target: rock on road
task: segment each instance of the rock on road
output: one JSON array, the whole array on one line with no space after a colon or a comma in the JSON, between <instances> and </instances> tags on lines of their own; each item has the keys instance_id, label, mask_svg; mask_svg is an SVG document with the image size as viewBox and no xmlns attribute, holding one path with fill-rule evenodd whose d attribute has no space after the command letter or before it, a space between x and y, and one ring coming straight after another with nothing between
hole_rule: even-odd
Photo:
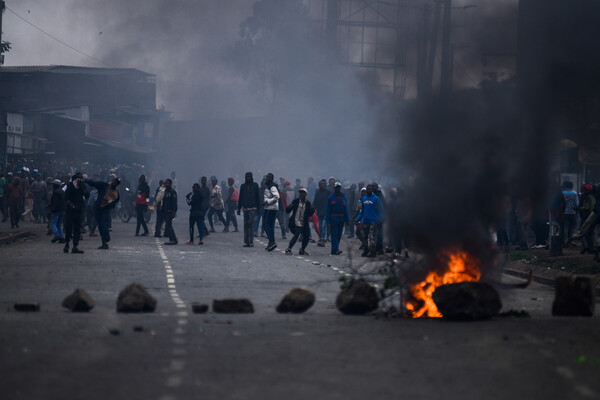
<instances>
[{"instance_id":1,"label":"rock on road","mask_svg":"<svg viewBox=\"0 0 600 400\"><path fill-rule=\"evenodd\" d=\"M527 309L533 318L497 318L487 321L463 323L431 319L416 320L342 315L334 307L340 274L349 273L349 258L329 256L329 249L309 245L310 256L283 255L288 241L278 240L278 250L266 254L264 238L252 248L242 248L243 233L215 233L207 237L203 246L182 244L187 238L187 218L177 218L175 225L180 245L165 246L162 239L133 236L135 225L114 220L111 247L108 251L97 250L99 239L86 236L79 246L86 254L64 254L60 244L51 244L46 236L0 247L0 391L2 399L284 399L361 399L365 398L456 399L600 399L600 318L557 318L551 316L552 288L533 283L529 288L501 292L504 309ZM141 283L158 302L155 313L121 314L114 309L118 292L132 282ZM232 297L252 300L255 314L192 314L191 304ZM304 314L277 314L274 309L285 293L297 286L307 286L316 293L316 304ZM90 313L73 313L61 307L61 301L77 287L85 289L97 304ZM42 311L32 313L14 312L14 302L39 301Z\"/></svg>"}]
</instances>

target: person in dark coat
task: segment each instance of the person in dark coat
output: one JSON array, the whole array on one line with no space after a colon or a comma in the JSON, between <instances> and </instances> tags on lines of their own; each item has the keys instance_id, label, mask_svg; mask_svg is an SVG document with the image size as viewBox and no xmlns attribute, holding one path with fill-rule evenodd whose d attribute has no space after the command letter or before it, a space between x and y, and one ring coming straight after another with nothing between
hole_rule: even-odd
<instances>
[{"instance_id":1,"label":"person in dark coat","mask_svg":"<svg viewBox=\"0 0 600 400\"><path fill-rule=\"evenodd\" d=\"M176 215L177 209L177 193L172 187L172 183L171 179L165 179L165 191L163 199L162 204L161 210L165 219L165 236L169 236L169 242L166 242L165 245L174 245L179 244L173 228L172 222Z\"/></svg>"},{"instance_id":2,"label":"person in dark coat","mask_svg":"<svg viewBox=\"0 0 600 400\"><path fill-rule=\"evenodd\" d=\"M190 206L189 225L190 240L185 243L189 245L194 245L194 225L196 225L199 233L199 245L203 244L204 223L205 211L203 208L203 199L199 184L195 183L192 187L192 191L186 195L186 203Z\"/></svg>"},{"instance_id":3,"label":"person in dark coat","mask_svg":"<svg viewBox=\"0 0 600 400\"><path fill-rule=\"evenodd\" d=\"M253 247L254 228L253 228L255 217L260 208L261 203L260 198L260 190L258 184L253 181L253 176L252 172L247 172L245 175L245 183L241 184L239 195L239 200L237 204L237 213L239 216L243 209L244 215L244 243L243 247Z\"/></svg>"},{"instance_id":4,"label":"person in dark coat","mask_svg":"<svg viewBox=\"0 0 600 400\"><path fill-rule=\"evenodd\" d=\"M299 252L300 255L310 255L305 251L309 241L309 218L314 214L315 210L311 203L306 199L307 195L307 190L304 188L299 188L299 198L293 200L291 204L286 208L286 212L291 214L289 221L289 227L293 235L285 252L286 255L291 255L293 246L294 246L300 236L302 236L302 241L301 248Z\"/></svg>"},{"instance_id":5,"label":"person in dark coat","mask_svg":"<svg viewBox=\"0 0 600 400\"><path fill-rule=\"evenodd\" d=\"M150 190L149 185L147 184L145 175L140 175L137 189L136 200L136 231L135 236L139 236L140 227L143 227L144 231L143 236L147 236L149 233L149 231L144 218L145 213L148 207L148 202Z\"/></svg>"},{"instance_id":6,"label":"person in dark coat","mask_svg":"<svg viewBox=\"0 0 600 400\"><path fill-rule=\"evenodd\" d=\"M71 182L68 183L65 193L66 212L65 221L65 245L63 251L68 254L69 250L69 243L72 238L73 244L72 253L82 253L84 252L78 249L78 245L81 234L81 229L83 212L85 205L85 198L90 197L86 187L83 182L82 174L78 173L72 177Z\"/></svg>"}]
</instances>

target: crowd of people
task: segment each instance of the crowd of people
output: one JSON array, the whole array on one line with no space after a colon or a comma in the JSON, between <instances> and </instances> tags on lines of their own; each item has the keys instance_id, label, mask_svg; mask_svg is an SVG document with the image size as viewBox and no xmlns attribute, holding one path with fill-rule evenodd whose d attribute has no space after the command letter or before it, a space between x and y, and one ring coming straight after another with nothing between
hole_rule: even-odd
<instances>
[{"instance_id":1,"label":"crowd of people","mask_svg":"<svg viewBox=\"0 0 600 400\"><path fill-rule=\"evenodd\" d=\"M307 255L309 242L321 247L329 246L332 255L341 255L340 243L344 234L349 238L358 237L363 257L375 257L387 251L408 255L409 236L385 229L387 209L397 210L402 200L402 189L390 187L385 195L376 182L356 184L331 177L319 180L309 177L304 185L301 178L292 183L282 176L277 180L271 172L256 182L252 173L247 172L240 186L232 176L220 184L216 176L200 178L183 198L189 207L187 244L203 244L206 237L215 232L215 226L221 224L224 232L239 232L236 215L242 215L243 247L254 247L254 238L261 236L268 239L266 250L271 251L278 246L275 236L278 231L282 240L289 240L284 253L292 254L293 249L299 242L299 255ZM64 244L64 252L80 253L79 242L81 235L100 236L102 249L109 249L111 225L117 208L130 203L136 218L135 236L147 236L151 233L145 218L151 206L156 215L154 236L168 238L166 245L179 244L173 224L179 208L177 175L173 171L170 178L158 181L156 172L147 173L143 165L133 163L116 165L49 161L44 162L22 159L0 167L0 211L3 223L9 221L13 229L26 219L35 223L46 224L52 242ZM561 246L576 246L577 240L582 242L581 252L598 255L596 227L600 221L600 188L585 183L577 193L572 182L566 180L548 208L533 208L528 200L505 197L502 216L496 232L498 246L507 250L513 245L522 250L530 248L549 248L553 236L559 238ZM133 196L122 196L124 189Z\"/></svg>"}]
</instances>

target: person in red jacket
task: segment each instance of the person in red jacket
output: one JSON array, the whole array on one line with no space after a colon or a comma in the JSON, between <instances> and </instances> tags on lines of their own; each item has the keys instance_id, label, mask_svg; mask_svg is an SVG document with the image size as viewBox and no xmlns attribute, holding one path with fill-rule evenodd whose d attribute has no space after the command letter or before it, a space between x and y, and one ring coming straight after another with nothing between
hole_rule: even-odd
<instances>
[{"instance_id":1,"label":"person in red jacket","mask_svg":"<svg viewBox=\"0 0 600 400\"><path fill-rule=\"evenodd\" d=\"M21 217L23 200L23 189L21 185L20 177L15 177L11 185L7 186L7 207L9 211L11 223L11 229L18 228L19 226L19 222Z\"/></svg>"}]
</instances>

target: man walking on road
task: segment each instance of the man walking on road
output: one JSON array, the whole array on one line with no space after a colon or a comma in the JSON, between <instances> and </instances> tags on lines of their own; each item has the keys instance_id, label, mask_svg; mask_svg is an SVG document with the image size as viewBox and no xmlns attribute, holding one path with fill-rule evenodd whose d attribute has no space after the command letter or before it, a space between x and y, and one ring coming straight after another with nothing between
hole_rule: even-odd
<instances>
[{"instance_id":1,"label":"man walking on road","mask_svg":"<svg viewBox=\"0 0 600 400\"><path fill-rule=\"evenodd\" d=\"M209 232L214 233L215 231L214 229L213 216L216 212L218 218L222 222L225 227L223 231L226 232L228 231L226 222L223 216L223 212L224 206L221 189L218 184L218 179L214 176L211 177L212 190L210 200L210 206L207 217L209 221L210 228Z\"/></svg>"},{"instance_id":2,"label":"man walking on road","mask_svg":"<svg viewBox=\"0 0 600 400\"><path fill-rule=\"evenodd\" d=\"M144 232L141 236L147 236L149 233L149 231L145 221L145 214L147 211L150 192L150 188L146 181L145 175L140 175L138 182L136 197L136 231L135 236L139 236L140 227L143 227Z\"/></svg>"},{"instance_id":3,"label":"man walking on road","mask_svg":"<svg viewBox=\"0 0 600 400\"><path fill-rule=\"evenodd\" d=\"M253 181L253 175L250 171L245 174L245 182L240 186L239 199L237 207L237 213L239 216L242 209L244 213L244 243L243 247L253 247L253 230L254 221L256 214L260 208L260 191L257 183Z\"/></svg>"},{"instance_id":4,"label":"man walking on road","mask_svg":"<svg viewBox=\"0 0 600 400\"><path fill-rule=\"evenodd\" d=\"M264 193L263 205L265 210L264 214L265 222L265 229L269 242L266 248L267 251L273 251L277 246L274 235L274 227L276 215L279 208L279 190L273 181L274 177L273 173L268 173L266 177L266 187Z\"/></svg>"},{"instance_id":5,"label":"man walking on road","mask_svg":"<svg viewBox=\"0 0 600 400\"><path fill-rule=\"evenodd\" d=\"M196 225L199 233L199 245L203 245L204 220L203 200L199 184L195 183L192 188L192 191L186 195L186 202L191 208L189 218L189 229L190 239L185 243L190 245L194 244L194 225Z\"/></svg>"},{"instance_id":6,"label":"man walking on road","mask_svg":"<svg viewBox=\"0 0 600 400\"><path fill-rule=\"evenodd\" d=\"M382 202L380 198L374 194L372 185L367 185L366 190L366 195L360 200L361 208L355 222L362 224L363 240L364 251L361 256L364 257L376 257L376 251L378 231L381 227L380 222L383 218L384 211Z\"/></svg>"},{"instance_id":7,"label":"man walking on road","mask_svg":"<svg viewBox=\"0 0 600 400\"><path fill-rule=\"evenodd\" d=\"M98 248L104 250L109 249L108 244L110 240L109 226L111 216L110 214L116 205L120 198L120 196L117 188L121 182L119 178L115 177L110 183L99 181L86 180L85 183L98 189L98 198L95 205L95 211L98 228L101 238L103 244Z\"/></svg>"},{"instance_id":8,"label":"man walking on road","mask_svg":"<svg viewBox=\"0 0 600 400\"><path fill-rule=\"evenodd\" d=\"M313 201L313 204L315 208L319 222L320 239L318 245L320 248L325 246L326 225L327 223L326 218L328 199L331 194L326 188L326 181L323 179L318 182L318 188L315 193Z\"/></svg>"},{"instance_id":9,"label":"man walking on road","mask_svg":"<svg viewBox=\"0 0 600 400\"><path fill-rule=\"evenodd\" d=\"M223 232L229 232L229 226L232 221L234 228L234 232L239 232L238 227L237 220L235 216L235 213L239 199L239 192L238 188L234 184L234 178L230 177L228 180L228 193L225 201L226 213L226 226Z\"/></svg>"},{"instance_id":10,"label":"man walking on road","mask_svg":"<svg viewBox=\"0 0 600 400\"><path fill-rule=\"evenodd\" d=\"M162 210L165 221L165 236L169 236L169 242L163 243L166 245L177 245L178 241L173 228L172 222L176 215L177 209L177 193L172 187L172 183L171 179L166 179L164 184L165 186L165 192L163 198L161 212Z\"/></svg>"},{"instance_id":11,"label":"man walking on road","mask_svg":"<svg viewBox=\"0 0 600 400\"><path fill-rule=\"evenodd\" d=\"M306 200L307 194L307 190L304 188L300 188L298 192L300 197L294 200L287 208L286 212L291 214L289 221L290 231L294 234L285 252L286 255L292 255L292 249L299 237L302 236L302 241L301 248L299 252L300 255L310 255L305 251L309 241L309 219L314 213L314 208L308 200Z\"/></svg>"},{"instance_id":12,"label":"man walking on road","mask_svg":"<svg viewBox=\"0 0 600 400\"><path fill-rule=\"evenodd\" d=\"M52 182L53 191L49 205L51 216L51 227L54 237L51 241L53 243L57 242L64 243L65 241L62 229L62 223L66 207L65 202L65 192L61 188L61 181L57 179Z\"/></svg>"},{"instance_id":13,"label":"man walking on road","mask_svg":"<svg viewBox=\"0 0 600 400\"><path fill-rule=\"evenodd\" d=\"M85 206L85 198L90 197L86 187L83 182L82 174L78 173L72 177L71 182L68 183L65 193L66 213L64 227L65 225L65 245L63 249L65 253L69 253L69 243L72 238L73 246L71 252L75 254L84 252L78 249L78 245L81 234L81 229L84 206Z\"/></svg>"},{"instance_id":14,"label":"man walking on road","mask_svg":"<svg viewBox=\"0 0 600 400\"><path fill-rule=\"evenodd\" d=\"M326 216L327 222L330 227L331 235L331 241L332 245L331 250L331 255L339 255L343 252L339 250L339 245L345 224L349 221L349 215L346 197L344 195L341 191L342 186L340 182L335 182L334 187L334 192L328 199Z\"/></svg>"}]
</instances>

